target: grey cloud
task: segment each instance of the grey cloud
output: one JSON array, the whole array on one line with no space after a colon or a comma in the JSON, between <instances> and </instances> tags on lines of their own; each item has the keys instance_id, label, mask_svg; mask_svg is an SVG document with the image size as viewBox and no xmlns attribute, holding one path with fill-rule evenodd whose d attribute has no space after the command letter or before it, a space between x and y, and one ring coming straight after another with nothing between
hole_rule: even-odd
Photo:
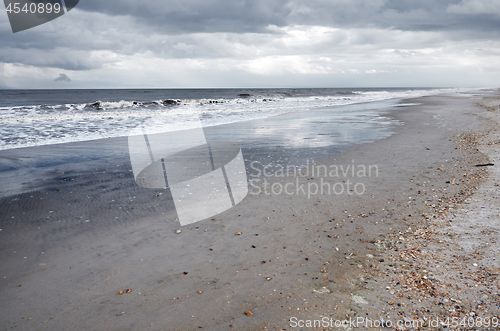
<instances>
[{"instance_id":1,"label":"grey cloud","mask_svg":"<svg viewBox=\"0 0 500 331\"><path fill-rule=\"evenodd\" d=\"M473 54L478 59L498 51L498 45L472 51L465 46L457 51L449 48L450 44L462 45L469 41L482 42L483 46L500 39L500 22L494 14L485 14L478 3L485 4L487 0L280 0L154 0L143 2L132 0L103 1L97 0L82 1L68 14L48 24L17 34L1 34L0 62L25 64L29 66L54 68L49 80L61 70L90 71L89 75L100 74L99 79L104 81L120 70L134 72L136 67L144 70L151 66L155 67L154 74L174 65L180 74L170 75L173 83L181 84L187 71L192 79L185 86L196 86L202 73L193 63L201 63L205 71L211 70L206 81L223 87L239 79L242 85L255 79L260 75L265 75L276 66L275 61L266 66L266 58L297 57L297 76L287 76L290 70L285 62L282 72L276 71L282 82L296 80L299 86L302 80L301 69L308 62L312 72L349 72L350 68L374 72L390 72L395 82L400 75L394 73L394 69L425 66L432 62L438 65L446 64L457 54ZM447 49L446 53L428 55L417 50L426 48ZM466 14L465 9L473 5L475 9ZM423 78L427 72L420 68ZM328 79L320 75L322 83ZM4 25L0 15L0 27Z\"/></svg>"},{"instance_id":2,"label":"grey cloud","mask_svg":"<svg viewBox=\"0 0 500 331\"><path fill-rule=\"evenodd\" d=\"M65 48L52 51L51 50L31 48L27 49L19 49L7 47L0 49L0 61L7 63L18 63L41 67L50 67L68 70L88 70L101 68L106 62L104 59L90 58L88 53L84 51L73 50L69 48Z\"/></svg>"},{"instance_id":3,"label":"grey cloud","mask_svg":"<svg viewBox=\"0 0 500 331\"><path fill-rule=\"evenodd\" d=\"M463 0L458 4L453 4L448 6L447 12L451 13L472 15L477 14L492 14L500 16L500 3L496 0Z\"/></svg>"},{"instance_id":4,"label":"grey cloud","mask_svg":"<svg viewBox=\"0 0 500 331\"><path fill-rule=\"evenodd\" d=\"M56 82L71 82L71 80L66 74L62 73L55 79L53 80Z\"/></svg>"},{"instance_id":5,"label":"grey cloud","mask_svg":"<svg viewBox=\"0 0 500 331\"><path fill-rule=\"evenodd\" d=\"M0 62L0 88L3 88L4 86L4 63Z\"/></svg>"},{"instance_id":6,"label":"grey cloud","mask_svg":"<svg viewBox=\"0 0 500 331\"><path fill-rule=\"evenodd\" d=\"M310 0L306 2L298 0L290 0L293 10L288 22L297 22L301 24L315 24L339 27L348 27L365 28L374 27L386 29L393 29L415 31L456 31L471 30L484 31L496 27L498 32L499 20L493 15L473 15L482 13L478 10L473 11L466 17L457 13L462 10L466 10L464 4L459 4L459 0L424 0L420 1L408 0L341 0L326 2L319 0ZM468 0L467 5L488 2L498 0ZM500 6L492 4L488 6L496 8Z\"/></svg>"}]
</instances>

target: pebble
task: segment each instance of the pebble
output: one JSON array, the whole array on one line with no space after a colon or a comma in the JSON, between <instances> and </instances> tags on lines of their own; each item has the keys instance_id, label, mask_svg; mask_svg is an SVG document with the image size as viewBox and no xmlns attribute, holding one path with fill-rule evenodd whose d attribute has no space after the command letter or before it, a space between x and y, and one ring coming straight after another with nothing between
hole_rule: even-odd
<instances>
[{"instance_id":1,"label":"pebble","mask_svg":"<svg viewBox=\"0 0 500 331\"><path fill-rule=\"evenodd\" d=\"M177 231L176 229L176 234L180 234L181 232L182 231L178 229Z\"/></svg>"},{"instance_id":2,"label":"pebble","mask_svg":"<svg viewBox=\"0 0 500 331\"><path fill-rule=\"evenodd\" d=\"M321 289L316 289L318 290L314 289L312 291L313 293L324 294L329 294L331 293L330 289L326 287L322 287Z\"/></svg>"},{"instance_id":3,"label":"pebble","mask_svg":"<svg viewBox=\"0 0 500 331\"><path fill-rule=\"evenodd\" d=\"M251 316L254 314L250 311L246 311L245 314L247 316Z\"/></svg>"},{"instance_id":4,"label":"pebble","mask_svg":"<svg viewBox=\"0 0 500 331\"><path fill-rule=\"evenodd\" d=\"M361 296L357 295L353 295L351 298L352 301L359 304L368 304L369 302Z\"/></svg>"}]
</instances>

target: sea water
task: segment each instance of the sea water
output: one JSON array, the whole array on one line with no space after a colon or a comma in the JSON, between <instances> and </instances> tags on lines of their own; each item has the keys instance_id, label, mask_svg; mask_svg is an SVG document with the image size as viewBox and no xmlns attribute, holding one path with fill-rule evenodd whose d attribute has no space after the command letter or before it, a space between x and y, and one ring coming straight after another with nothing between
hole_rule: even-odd
<instances>
[{"instance_id":1,"label":"sea water","mask_svg":"<svg viewBox=\"0 0 500 331\"><path fill-rule=\"evenodd\" d=\"M384 100L409 98L435 94L464 92L460 89L402 88L329 88L327 89L151 89L79 90L0 90L0 150L126 136L135 128L145 122L154 123L154 128L149 128L158 132L166 132L194 128L201 122L204 127L208 127L270 117L282 114L308 111L334 106ZM370 121L376 114L364 120Z\"/></svg>"}]
</instances>

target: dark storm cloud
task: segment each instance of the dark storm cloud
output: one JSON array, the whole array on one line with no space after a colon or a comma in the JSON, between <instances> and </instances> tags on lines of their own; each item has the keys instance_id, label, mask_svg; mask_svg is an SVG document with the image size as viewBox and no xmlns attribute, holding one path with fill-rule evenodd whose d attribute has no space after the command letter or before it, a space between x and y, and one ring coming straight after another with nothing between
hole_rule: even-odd
<instances>
[{"instance_id":1,"label":"dark storm cloud","mask_svg":"<svg viewBox=\"0 0 500 331\"><path fill-rule=\"evenodd\" d=\"M111 1L89 0L84 2L80 2L79 9L94 12L104 13L111 16L122 15L139 20L153 29L157 27L166 28L165 33L208 32L257 32L264 31L268 25L283 26L287 24L287 18L290 14L291 10L288 5L289 0L241 0L237 1L217 0L210 1L194 0L147 1L141 2L134 0Z\"/></svg>"},{"instance_id":2,"label":"dark storm cloud","mask_svg":"<svg viewBox=\"0 0 500 331\"><path fill-rule=\"evenodd\" d=\"M486 2L498 0L361 0L245 0L236 1L218 0L211 1L195 0L150 1L140 2L133 0L112 1L89 0L80 3L79 9L91 12L102 13L112 16L123 15L130 20L135 19L153 29L162 29L165 33L220 32L264 32L270 24L280 27L294 24L309 25L318 25L343 28L355 27L360 28L368 28L372 27L416 31L491 30L500 28L499 17L490 11L472 13L469 8L482 8L473 3L478 2ZM450 8L460 8L457 10L450 10Z\"/></svg>"},{"instance_id":3,"label":"dark storm cloud","mask_svg":"<svg viewBox=\"0 0 500 331\"><path fill-rule=\"evenodd\" d=\"M339 0L335 1L311 0L306 3L301 1L291 0L293 11L289 21L301 24L315 24L338 27L375 28L404 30L409 31L461 31L466 30L489 31L500 28L500 21L498 16L491 12L473 13L466 11L450 11L449 8L462 8L474 0L463 1L455 0ZM496 0L475 0L487 2Z\"/></svg>"}]
</instances>

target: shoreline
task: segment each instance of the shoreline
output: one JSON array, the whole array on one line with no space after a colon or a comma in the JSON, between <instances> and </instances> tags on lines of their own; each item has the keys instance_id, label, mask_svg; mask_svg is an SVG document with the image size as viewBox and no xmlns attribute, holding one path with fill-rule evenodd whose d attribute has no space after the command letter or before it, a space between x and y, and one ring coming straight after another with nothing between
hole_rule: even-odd
<instances>
[{"instance_id":1,"label":"shoreline","mask_svg":"<svg viewBox=\"0 0 500 331\"><path fill-rule=\"evenodd\" d=\"M385 277L375 277L381 267L390 264L391 257L383 247L392 247L389 234L394 231L405 233L409 225L421 222L422 202L439 205L439 194L459 194L463 188L456 184L470 186L477 185L463 182L458 174L477 160L487 160L472 150L460 151L452 138L481 126L481 122L468 114L476 101L469 98L454 96L430 96L404 102L421 104L387 110L387 115L404 123L388 138L338 151L329 158L319 157L314 152L305 158L319 159L318 164L378 164L380 176L363 178L367 194L333 196L317 194L311 197L260 194L249 196L236 207L209 220L181 227L174 222L176 213L167 208L163 217L147 216L135 222L114 224L109 227L92 229L93 221L81 224L83 233L55 246L46 241L53 236L66 236L75 225L70 223L37 233L35 228L3 242L2 263L19 266L0 287L6 298L1 310L5 329L29 322L28 328L53 329L75 326L106 329L135 328L190 330L200 326L207 330L234 329L290 329L289 320L294 316L312 319L326 313L336 318L369 309L369 317L374 318L387 307ZM19 251L19 257L25 253L30 264L22 263L8 251L8 246L29 237L35 254ZM272 182L284 185L299 180L301 184L321 183L321 178L272 178ZM131 294L116 295L122 287L132 289ZM138 204L150 209L151 202L133 203L136 209ZM332 184L339 178L324 178ZM252 311L252 316L245 316L244 311ZM274 160L265 156L262 161ZM342 179L356 178L355 174ZM16 273L24 275L16 280ZM50 281L57 278L57 284Z\"/></svg>"},{"instance_id":2,"label":"shoreline","mask_svg":"<svg viewBox=\"0 0 500 331\"><path fill-rule=\"evenodd\" d=\"M465 88L429 89L416 88L412 89L401 88L317 89L278 89L265 91L258 89L230 89L225 92L219 89L212 90L182 89L175 92L142 90L76 90L69 94L53 95L54 99L43 99L44 93L30 93L28 98L15 94L7 95L0 110L7 129L3 135L0 131L0 146L2 150L86 141L121 137L125 137L139 125L154 119L154 126L161 125L161 132L199 127L197 123L198 117L204 127L223 125L273 117L279 115L327 107L330 108L345 105L362 104L368 102L389 101L410 96L441 93L458 93L469 90Z\"/></svg>"}]
</instances>

